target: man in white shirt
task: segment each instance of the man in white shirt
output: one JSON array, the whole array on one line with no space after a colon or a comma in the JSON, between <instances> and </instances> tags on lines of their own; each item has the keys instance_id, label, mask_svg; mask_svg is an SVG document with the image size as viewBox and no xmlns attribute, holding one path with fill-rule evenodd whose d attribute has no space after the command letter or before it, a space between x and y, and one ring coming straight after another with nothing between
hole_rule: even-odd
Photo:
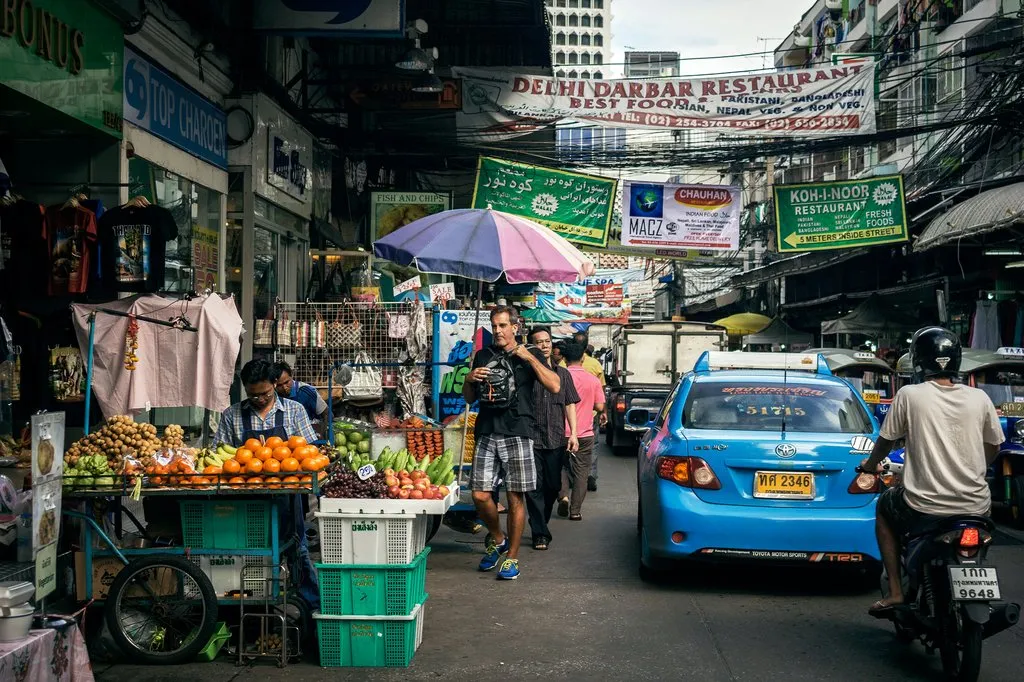
<instances>
[{"instance_id":1,"label":"man in white shirt","mask_svg":"<svg viewBox=\"0 0 1024 682\"><path fill-rule=\"evenodd\" d=\"M961 346L956 334L939 327L927 327L916 332L911 343L910 356L916 382L899 390L883 425L871 456L860 464L865 471L875 472L896 441L905 438L906 450L902 484L884 491L878 501L876 515L876 534L889 582L890 596L875 602L869 610L872 615L881 616L903 602L900 568L900 544L903 537L929 518L965 515L988 515L992 500L986 479L987 466L996 458L1004 437L993 403L983 391L954 382L961 364Z\"/></svg>"}]
</instances>

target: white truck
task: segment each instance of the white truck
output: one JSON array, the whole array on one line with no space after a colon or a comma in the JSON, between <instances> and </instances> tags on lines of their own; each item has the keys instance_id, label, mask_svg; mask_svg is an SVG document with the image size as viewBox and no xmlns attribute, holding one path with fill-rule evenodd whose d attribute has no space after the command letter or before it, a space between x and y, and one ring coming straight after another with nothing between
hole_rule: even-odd
<instances>
[{"instance_id":1,"label":"white truck","mask_svg":"<svg viewBox=\"0 0 1024 682\"><path fill-rule=\"evenodd\" d=\"M703 351L723 351L728 349L728 336L725 328L701 322L654 322L626 325L615 331L612 338L611 357L607 367L607 407L609 419L605 434L606 442L617 455L636 454L640 433L625 431L625 413L633 407L641 407L657 413L680 376L691 370Z\"/></svg>"}]
</instances>

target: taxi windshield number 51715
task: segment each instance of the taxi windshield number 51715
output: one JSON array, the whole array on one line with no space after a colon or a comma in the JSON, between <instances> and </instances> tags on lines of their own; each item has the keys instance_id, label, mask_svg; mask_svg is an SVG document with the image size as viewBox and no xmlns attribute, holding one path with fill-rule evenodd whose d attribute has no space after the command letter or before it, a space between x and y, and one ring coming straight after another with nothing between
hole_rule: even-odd
<instances>
[{"instance_id":1,"label":"taxi windshield number 51715","mask_svg":"<svg viewBox=\"0 0 1024 682\"><path fill-rule=\"evenodd\" d=\"M747 415L781 416L784 414L787 416L805 416L806 412L803 408L797 407L793 408L787 407L784 408L780 406L767 407L747 406L746 411Z\"/></svg>"}]
</instances>

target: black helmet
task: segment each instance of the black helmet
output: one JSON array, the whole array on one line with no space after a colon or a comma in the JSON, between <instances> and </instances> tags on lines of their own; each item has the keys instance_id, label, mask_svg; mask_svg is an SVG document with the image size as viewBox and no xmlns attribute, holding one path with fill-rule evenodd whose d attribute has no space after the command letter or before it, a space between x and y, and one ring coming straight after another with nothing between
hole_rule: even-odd
<instances>
[{"instance_id":1,"label":"black helmet","mask_svg":"<svg viewBox=\"0 0 1024 682\"><path fill-rule=\"evenodd\" d=\"M959 372L962 356L962 347L959 339L953 332L941 327L933 326L920 329L913 336L909 351L911 367L916 379L920 381L932 378L947 377L955 377Z\"/></svg>"}]
</instances>

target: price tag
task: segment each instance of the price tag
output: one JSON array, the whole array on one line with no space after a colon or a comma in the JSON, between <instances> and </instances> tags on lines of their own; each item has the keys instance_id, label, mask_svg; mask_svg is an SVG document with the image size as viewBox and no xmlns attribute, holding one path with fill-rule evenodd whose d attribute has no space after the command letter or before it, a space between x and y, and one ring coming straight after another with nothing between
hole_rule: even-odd
<instances>
[{"instance_id":1,"label":"price tag","mask_svg":"<svg viewBox=\"0 0 1024 682\"><path fill-rule=\"evenodd\" d=\"M396 296L410 290L422 288L421 280L419 274L409 279L394 286L393 293Z\"/></svg>"},{"instance_id":2,"label":"price tag","mask_svg":"<svg viewBox=\"0 0 1024 682\"><path fill-rule=\"evenodd\" d=\"M374 476L377 472L377 471L373 464L366 464L358 469L357 474L361 480L366 480Z\"/></svg>"}]
</instances>

